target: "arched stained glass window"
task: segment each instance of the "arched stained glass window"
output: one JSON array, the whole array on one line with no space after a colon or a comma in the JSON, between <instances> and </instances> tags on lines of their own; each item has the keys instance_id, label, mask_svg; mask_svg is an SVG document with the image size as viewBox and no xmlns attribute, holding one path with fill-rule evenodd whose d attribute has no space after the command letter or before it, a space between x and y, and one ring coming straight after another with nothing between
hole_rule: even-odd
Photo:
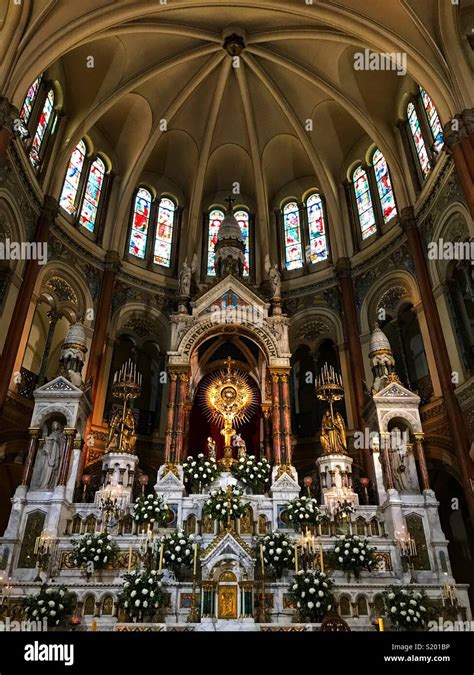
<instances>
[{"instance_id":1,"label":"arched stained glass window","mask_svg":"<svg viewBox=\"0 0 474 675\"><path fill-rule=\"evenodd\" d=\"M41 81L42 77L41 74L31 85L28 90L20 112L20 117L26 126L28 123L31 115L32 109L36 99Z\"/></svg>"},{"instance_id":2,"label":"arched stained glass window","mask_svg":"<svg viewBox=\"0 0 474 675\"><path fill-rule=\"evenodd\" d=\"M293 270L303 267L303 261L301 235L299 208L296 202L290 202L283 208L285 247L285 261L287 270Z\"/></svg>"},{"instance_id":3,"label":"arched stained glass window","mask_svg":"<svg viewBox=\"0 0 474 675\"><path fill-rule=\"evenodd\" d=\"M434 105L432 100L425 90L420 86L421 101L422 99L423 104L434 139L434 146L437 152L441 151L444 141L442 127L438 113Z\"/></svg>"},{"instance_id":4,"label":"arched stained glass window","mask_svg":"<svg viewBox=\"0 0 474 675\"><path fill-rule=\"evenodd\" d=\"M250 268L250 260L249 237L249 214L244 210L238 210L233 213L239 225L242 233L244 244L244 276L248 276Z\"/></svg>"},{"instance_id":5,"label":"arched stained glass window","mask_svg":"<svg viewBox=\"0 0 474 675\"><path fill-rule=\"evenodd\" d=\"M152 197L151 193L146 188L139 188L135 200L132 224L129 247L129 253L141 259L145 258L149 226Z\"/></svg>"},{"instance_id":6,"label":"arched stained glass window","mask_svg":"<svg viewBox=\"0 0 474 675\"><path fill-rule=\"evenodd\" d=\"M29 153L30 161L34 168L38 168L41 161L40 154L45 135L53 115L54 105L54 93L51 88L46 98L39 120L31 148Z\"/></svg>"},{"instance_id":7,"label":"arched stained glass window","mask_svg":"<svg viewBox=\"0 0 474 675\"><path fill-rule=\"evenodd\" d=\"M212 276L216 275L215 268L215 247L217 239L217 235L221 224L224 218L224 212L220 209L214 209L209 212L208 233L208 247L207 270L207 275Z\"/></svg>"},{"instance_id":8,"label":"arched stained glass window","mask_svg":"<svg viewBox=\"0 0 474 675\"><path fill-rule=\"evenodd\" d=\"M370 190L367 174L360 165L354 172L353 177L353 181L360 227L362 239L365 240L376 232L376 224L375 217Z\"/></svg>"},{"instance_id":9,"label":"arched stained glass window","mask_svg":"<svg viewBox=\"0 0 474 675\"><path fill-rule=\"evenodd\" d=\"M72 153L67 169L62 191L59 202L60 206L71 215L76 212L76 199L79 186L87 149L83 140L81 140Z\"/></svg>"},{"instance_id":10,"label":"arched stained glass window","mask_svg":"<svg viewBox=\"0 0 474 675\"><path fill-rule=\"evenodd\" d=\"M372 159L380 202L384 219L384 223L386 223L397 214L396 206L388 168L385 158L381 151L377 148L374 153Z\"/></svg>"},{"instance_id":11,"label":"arched stained glass window","mask_svg":"<svg viewBox=\"0 0 474 675\"><path fill-rule=\"evenodd\" d=\"M323 206L321 197L317 192L307 197L306 204L309 233L310 249L310 258L312 263L316 263L328 259L328 250Z\"/></svg>"},{"instance_id":12,"label":"arched stained glass window","mask_svg":"<svg viewBox=\"0 0 474 675\"><path fill-rule=\"evenodd\" d=\"M175 203L168 198L164 197L160 200L158 212L157 224L154 253L154 263L166 267L170 267L171 261L171 254L175 208Z\"/></svg>"},{"instance_id":13,"label":"arched stained glass window","mask_svg":"<svg viewBox=\"0 0 474 675\"><path fill-rule=\"evenodd\" d=\"M427 152L421 129L419 119L414 105L411 101L407 107L407 112L408 120L416 151L419 163L423 176L426 177L429 173L431 169L430 161Z\"/></svg>"},{"instance_id":14,"label":"arched stained glass window","mask_svg":"<svg viewBox=\"0 0 474 675\"><path fill-rule=\"evenodd\" d=\"M93 233L97 217L99 204L105 176L105 163L97 156L90 168L85 190L79 222L83 226L89 231Z\"/></svg>"}]
</instances>

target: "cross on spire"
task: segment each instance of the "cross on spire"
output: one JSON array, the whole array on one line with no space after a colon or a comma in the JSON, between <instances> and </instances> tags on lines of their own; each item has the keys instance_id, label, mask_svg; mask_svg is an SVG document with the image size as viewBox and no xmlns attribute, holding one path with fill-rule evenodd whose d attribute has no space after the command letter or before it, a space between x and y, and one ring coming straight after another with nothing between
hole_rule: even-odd
<instances>
[{"instance_id":1,"label":"cross on spire","mask_svg":"<svg viewBox=\"0 0 474 675\"><path fill-rule=\"evenodd\" d=\"M232 205L235 200L232 196L227 197L224 201L228 202L228 210L232 212L233 211L233 207Z\"/></svg>"},{"instance_id":2,"label":"cross on spire","mask_svg":"<svg viewBox=\"0 0 474 675\"><path fill-rule=\"evenodd\" d=\"M233 361L230 355L225 359L225 362L227 366L227 374L230 375L231 373L231 367L233 363Z\"/></svg>"}]
</instances>

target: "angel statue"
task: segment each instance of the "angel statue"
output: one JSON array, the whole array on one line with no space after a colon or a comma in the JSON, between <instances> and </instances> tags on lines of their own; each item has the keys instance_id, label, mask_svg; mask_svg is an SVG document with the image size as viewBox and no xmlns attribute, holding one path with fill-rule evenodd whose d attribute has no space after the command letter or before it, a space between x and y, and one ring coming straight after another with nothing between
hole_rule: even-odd
<instances>
[{"instance_id":1,"label":"angel statue","mask_svg":"<svg viewBox=\"0 0 474 675\"><path fill-rule=\"evenodd\" d=\"M277 265L271 265L269 256L267 254L265 261L265 270L268 274L270 283L273 291L272 299L281 298L281 276Z\"/></svg>"},{"instance_id":2,"label":"angel statue","mask_svg":"<svg viewBox=\"0 0 474 675\"><path fill-rule=\"evenodd\" d=\"M213 437L208 437L207 442L208 458L215 461L217 456L216 451L216 442L211 438Z\"/></svg>"},{"instance_id":3,"label":"angel statue","mask_svg":"<svg viewBox=\"0 0 474 675\"><path fill-rule=\"evenodd\" d=\"M328 410L323 416L322 425L322 430L320 440L324 453L329 454L347 454L347 448L345 423L340 413L336 412L335 414Z\"/></svg>"},{"instance_id":4,"label":"angel statue","mask_svg":"<svg viewBox=\"0 0 474 675\"><path fill-rule=\"evenodd\" d=\"M196 268L196 262L197 258L195 253L191 266L189 265L186 258L184 262L181 270L179 276L179 295L185 297L189 297L191 292L191 281L192 275Z\"/></svg>"},{"instance_id":5,"label":"angel statue","mask_svg":"<svg viewBox=\"0 0 474 675\"><path fill-rule=\"evenodd\" d=\"M245 457L247 453L246 450L246 443L245 441L240 434L239 435L238 433L234 435L233 440L233 447L237 448L238 454L238 459L242 458L240 457Z\"/></svg>"}]
</instances>

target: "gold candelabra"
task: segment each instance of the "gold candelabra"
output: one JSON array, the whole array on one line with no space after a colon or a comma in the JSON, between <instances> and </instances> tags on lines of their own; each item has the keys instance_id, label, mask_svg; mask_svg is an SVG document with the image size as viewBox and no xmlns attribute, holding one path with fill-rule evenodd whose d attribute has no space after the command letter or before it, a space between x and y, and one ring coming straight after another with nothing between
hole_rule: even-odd
<instances>
[{"instance_id":1,"label":"gold candelabra","mask_svg":"<svg viewBox=\"0 0 474 675\"><path fill-rule=\"evenodd\" d=\"M128 406L129 402L141 396L142 374L137 372L136 364L133 364L130 358L127 363L123 365L121 369L115 373L112 388L112 393L113 397L119 400L123 400L123 407L121 413L117 411L112 418L109 427L109 432L107 446L113 444L111 448L120 452L126 452L133 453L136 442L135 424L132 409Z\"/></svg>"}]
</instances>

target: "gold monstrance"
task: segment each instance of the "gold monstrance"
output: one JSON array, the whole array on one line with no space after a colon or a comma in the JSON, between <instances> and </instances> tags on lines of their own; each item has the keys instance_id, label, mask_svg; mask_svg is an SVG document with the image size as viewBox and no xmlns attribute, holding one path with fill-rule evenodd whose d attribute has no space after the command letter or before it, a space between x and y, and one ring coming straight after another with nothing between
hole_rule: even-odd
<instances>
[{"instance_id":1,"label":"gold monstrance","mask_svg":"<svg viewBox=\"0 0 474 675\"><path fill-rule=\"evenodd\" d=\"M333 411L333 403L342 400L344 396L344 390L341 376L335 372L334 368L326 363L323 367L316 381L316 394L318 399L329 402L329 408L323 416L320 440L324 453L329 454L347 454L347 447L345 423L340 413Z\"/></svg>"},{"instance_id":2,"label":"gold monstrance","mask_svg":"<svg viewBox=\"0 0 474 675\"><path fill-rule=\"evenodd\" d=\"M112 388L112 393L113 397L123 401L123 408L121 412L117 412L113 415L109 425L109 432L107 445L107 449L123 452L133 453L136 442L135 423L132 409L127 407L129 401L138 398L141 394L142 375L137 372L136 366L130 359L120 370L115 373Z\"/></svg>"},{"instance_id":3,"label":"gold monstrance","mask_svg":"<svg viewBox=\"0 0 474 675\"><path fill-rule=\"evenodd\" d=\"M254 391L249 382L246 374L240 371L232 370L232 361L230 355L226 360L226 370L217 371L205 388L202 401L210 418L220 426L222 426L221 433L225 438L224 457L220 462L223 469L228 471L235 461L232 457L232 450L231 441L236 432L234 427L238 426L249 419L251 410L255 403L255 396Z\"/></svg>"}]
</instances>

